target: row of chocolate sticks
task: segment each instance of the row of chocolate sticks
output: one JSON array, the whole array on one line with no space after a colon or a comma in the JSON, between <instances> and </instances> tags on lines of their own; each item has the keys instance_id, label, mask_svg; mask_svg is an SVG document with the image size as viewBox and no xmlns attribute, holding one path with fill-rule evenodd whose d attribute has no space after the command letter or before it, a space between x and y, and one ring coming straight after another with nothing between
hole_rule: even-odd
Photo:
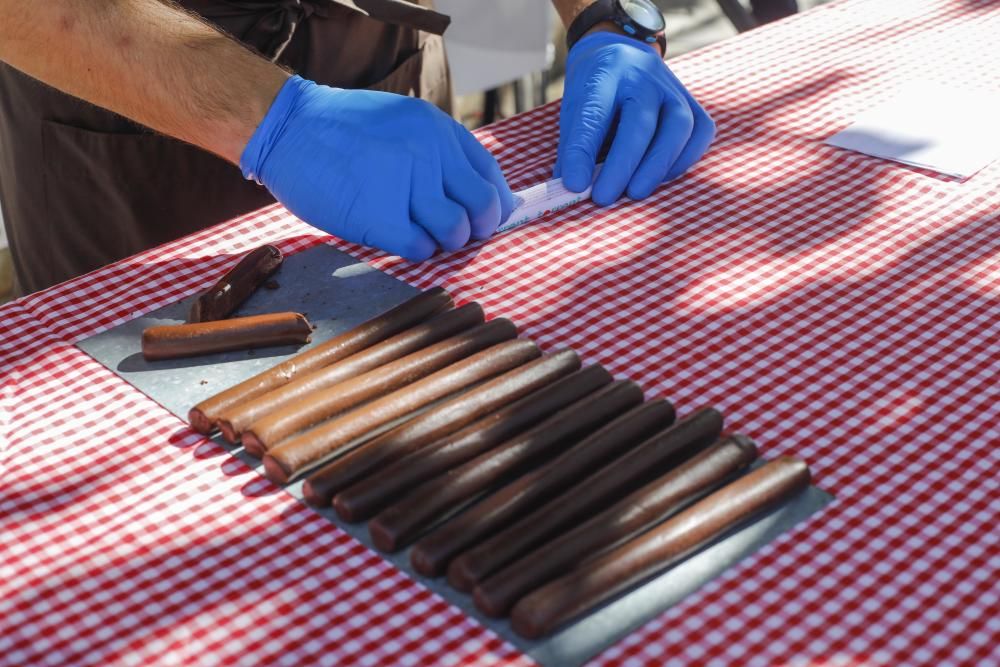
<instances>
[{"instance_id":1,"label":"row of chocolate sticks","mask_svg":"<svg viewBox=\"0 0 1000 667\"><path fill-rule=\"evenodd\" d=\"M707 407L675 422L675 408L663 398L644 402L642 389L631 380L614 380L602 366L585 366L571 349L544 355L533 342L517 338L517 328L503 317L486 322L482 308L473 303L456 308L446 291L436 288L196 405L189 414L192 426L204 434L219 429L227 440L262 458L266 477L281 485L309 471L302 490L310 505L332 507L347 522L367 521L374 546L389 553L412 545L413 569L426 576L446 575L452 587L473 594L477 607L491 617L510 615L514 630L529 638L539 637L800 491L810 484L808 467L800 460L783 456L741 476L757 457L755 445L743 435L723 435L723 416Z\"/></svg>"}]
</instances>

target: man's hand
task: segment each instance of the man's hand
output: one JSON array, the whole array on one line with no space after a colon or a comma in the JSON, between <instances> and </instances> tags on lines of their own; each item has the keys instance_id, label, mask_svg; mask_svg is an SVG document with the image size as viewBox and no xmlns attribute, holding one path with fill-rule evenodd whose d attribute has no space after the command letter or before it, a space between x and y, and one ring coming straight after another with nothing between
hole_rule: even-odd
<instances>
[{"instance_id":1,"label":"man's hand","mask_svg":"<svg viewBox=\"0 0 1000 667\"><path fill-rule=\"evenodd\" d=\"M162 0L46 0L42 2L0 0L0 60L71 94L131 118L154 129L199 146L241 166L245 174L264 184L283 204L306 221L349 240L374 246L414 259L428 258L438 246L448 251L491 234L512 207L512 195L494 159L462 126L426 102L385 93L335 90L294 77L173 4Z\"/></svg>"},{"instance_id":2,"label":"man's hand","mask_svg":"<svg viewBox=\"0 0 1000 667\"><path fill-rule=\"evenodd\" d=\"M560 138L556 171L568 189L578 192L591 185L598 153L610 132L615 131L614 139L592 193L593 200L600 205L611 205L625 192L633 199L644 199L661 183L685 172L704 154L715 134L715 124L663 62L656 48L626 36L600 31L584 36L568 53L565 89L560 116ZM617 128L611 127L617 118Z\"/></svg>"},{"instance_id":3,"label":"man's hand","mask_svg":"<svg viewBox=\"0 0 1000 667\"><path fill-rule=\"evenodd\" d=\"M462 126L428 102L388 93L335 89L292 76L283 88L245 149L240 162L244 175L265 185L288 209L309 223L349 241L376 247L412 260L425 260L438 248L455 251L471 240L488 238L513 207L513 196L493 156Z\"/></svg>"}]
</instances>

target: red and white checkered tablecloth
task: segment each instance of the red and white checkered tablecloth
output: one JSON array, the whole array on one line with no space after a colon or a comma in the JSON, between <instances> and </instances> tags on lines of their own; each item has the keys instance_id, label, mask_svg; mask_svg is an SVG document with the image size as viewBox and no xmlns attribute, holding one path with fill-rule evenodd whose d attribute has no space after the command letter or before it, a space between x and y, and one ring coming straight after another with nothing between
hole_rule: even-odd
<instances>
[{"instance_id":1,"label":"red and white checkered tablecloth","mask_svg":"<svg viewBox=\"0 0 1000 667\"><path fill-rule=\"evenodd\" d=\"M1000 162L964 182L824 146L822 140L911 79L931 79L1000 91L1000 2L984 0L844 0L675 60L672 66L719 122L719 140L697 169L644 201L606 210L584 204L476 247L416 266L332 241L420 288L443 284L461 300L479 300L491 314L509 316L548 349L567 345L689 410L709 402L724 409L730 426L756 436L766 456L795 453L810 461L819 485L838 496L833 505L596 658L597 665L1000 665ZM268 241L292 252L329 240L276 207L177 241L0 308L0 449L4 469L0 494L0 665L290 664L530 664L528 659L244 466L77 349L73 342L207 287L233 256ZM482 132L516 188L548 178L554 157L558 108L550 104Z\"/></svg>"}]
</instances>

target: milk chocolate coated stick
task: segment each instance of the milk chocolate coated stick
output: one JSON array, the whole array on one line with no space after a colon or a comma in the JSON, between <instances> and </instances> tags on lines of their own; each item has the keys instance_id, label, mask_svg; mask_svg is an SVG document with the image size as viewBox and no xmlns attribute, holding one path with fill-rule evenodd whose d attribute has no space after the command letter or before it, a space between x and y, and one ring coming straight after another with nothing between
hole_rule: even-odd
<instances>
[{"instance_id":1,"label":"milk chocolate coated stick","mask_svg":"<svg viewBox=\"0 0 1000 667\"><path fill-rule=\"evenodd\" d=\"M232 269L208 290L195 299L189 312L188 323L194 323L225 319L242 303L269 277L279 268L283 260L282 252L274 245L264 245L243 256Z\"/></svg>"},{"instance_id":2,"label":"milk chocolate coated stick","mask_svg":"<svg viewBox=\"0 0 1000 667\"><path fill-rule=\"evenodd\" d=\"M394 462L375 475L363 479L337 494L332 503L341 518L351 522L365 520L402 497L419 484L467 461L529 428L548 416L606 385L612 381L612 377L602 366L589 366L527 396L422 449Z\"/></svg>"},{"instance_id":3,"label":"milk chocolate coated stick","mask_svg":"<svg viewBox=\"0 0 1000 667\"><path fill-rule=\"evenodd\" d=\"M218 421L219 429L228 441L234 443L238 441L243 431L262 418L300 401L313 392L328 388L396 360L466 330L483 323L484 317L482 309L478 304L470 303L455 310L446 311L369 348L344 359L300 376L279 388L237 405L222 413Z\"/></svg>"},{"instance_id":4,"label":"milk chocolate coated stick","mask_svg":"<svg viewBox=\"0 0 1000 667\"><path fill-rule=\"evenodd\" d=\"M188 357L221 352L290 344L303 344L309 341L313 328L304 316L297 313L286 312L251 316L224 320L191 324L170 325L149 327L143 331L141 344L144 358L148 360L159 360Z\"/></svg>"},{"instance_id":5,"label":"milk chocolate coated stick","mask_svg":"<svg viewBox=\"0 0 1000 667\"><path fill-rule=\"evenodd\" d=\"M514 606L511 615L512 628L524 637L533 638L544 636L560 625L641 580L674 564L702 546L755 516L788 500L805 489L810 481L809 469L803 461L789 457L781 457L731 483L644 534L602 555L527 595Z\"/></svg>"},{"instance_id":6,"label":"milk chocolate coated stick","mask_svg":"<svg viewBox=\"0 0 1000 667\"><path fill-rule=\"evenodd\" d=\"M535 343L525 340L511 340L484 350L448 367L312 429L281 442L263 457L265 475L273 482L284 484L295 474L327 458L341 453L354 442L381 427L449 395L524 364L541 354Z\"/></svg>"},{"instance_id":7,"label":"milk chocolate coated stick","mask_svg":"<svg viewBox=\"0 0 1000 667\"><path fill-rule=\"evenodd\" d=\"M715 442L722 430L723 420L722 414L711 408L704 408L650 438L597 472L582 480L540 508L493 535L460 556L463 561L463 575L470 581L481 581L494 572L598 512L611 503L671 468L701 449Z\"/></svg>"},{"instance_id":8,"label":"milk chocolate coated stick","mask_svg":"<svg viewBox=\"0 0 1000 667\"><path fill-rule=\"evenodd\" d=\"M369 532L376 547L384 551L395 551L407 545L434 522L479 493L489 490L540 463L642 401L642 390L631 381L618 381L562 410L524 433L418 488L415 492L378 514L369 524ZM422 551L411 552L411 561L417 571L428 576L434 576L440 573L435 563L424 559Z\"/></svg>"},{"instance_id":9,"label":"milk chocolate coated stick","mask_svg":"<svg viewBox=\"0 0 1000 667\"><path fill-rule=\"evenodd\" d=\"M579 563L607 550L655 525L690 501L715 489L751 463L757 456L756 448L751 441L743 436L731 436L718 442L664 475L647 484L568 532L563 534L490 576L475 588L475 600L477 607L489 616L498 617L505 616L516 601L533 590L569 571ZM464 583L470 580L462 575L463 562L460 556L449 566L449 581L455 578Z\"/></svg>"},{"instance_id":10,"label":"milk chocolate coated stick","mask_svg":"<svg viewBox=\"0 0 1000 667\"><path fill-rule=\"evenodd\" d=\"M429 571L442 572L455 556L521 517L542 506L550 499L640 443L655 433L671 425L675 415L672 405L662 398L634 408L563 452L553 460L514 481L446 522L418 541L414 547L413 560L423 562ZM472 590L475 582L450 578L455 588L467 592Z\"/></svg>"},{"instance_id":11,"label":"milk chocolate coated stick","mask_svg":"<svg viewBox=\"0 0 1000 667\"><path fill-rule=\"evenodd\" d=\"M318 506L328 506L335 494L392 462L470 424L474 421L555 381L579 369L580 358L571 350L563 350L528 364L445 401L422 414L368 442L313 474L303 484L303 494L309 503Z\"/></svg>"},{"instance_id":12,"label":"milk chocolate coated stick","mask_svg":"<svg viewBox=\"0 0 1000 667\"><path fill-rule=\"evenodd\" d=\"M447 339L356 377L318 391L302 394L297 400L253 423L242 437L247 452L258 457L296 433L377 397L389 394L460 361L484 349L516 337L518 329L507 319L499 318ZM429 390L413 387L414 392Z\"/></svg>"},{"instance_id":13,"label":"milk chocolate coated stick","mask_svg":"<svg viewBox=\"0 0 1000 667\"><path fill-rule=\"evenodd\" d=\"M382 314L334 338L250 378L200 403L189 411L189 421L194 429L202 433L209 433L213 430L220 415L226 410L237 404L286 384L297 377L356 353L424 320L437 313L450 308L453 304L451 297L441 288L433 288Z\"/></svg>"}]
</instances>

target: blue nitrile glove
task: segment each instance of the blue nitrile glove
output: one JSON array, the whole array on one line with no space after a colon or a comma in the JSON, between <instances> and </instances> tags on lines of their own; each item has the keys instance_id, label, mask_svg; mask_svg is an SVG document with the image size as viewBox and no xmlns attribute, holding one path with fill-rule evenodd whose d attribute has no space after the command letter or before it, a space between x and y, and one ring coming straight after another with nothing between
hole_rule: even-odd
<instances>
[{"instance_id":1,"label":"blue nitrile glove","mask_svg":"<svg viewBox=\"0 0 1000 667\"><path fill-rule=\"evenodd\" d=\"M682 174L701 158L714 137L715 127L711 119L664 63L655 47L629 37L609 32L595 32L584 37L575 44L568 54L565 87L560 116L560 138L555 176L561 176L567 189L579 192L591 184L598 154L617 116L617 131L592 193L593 200L600 205L613 204L625 191L633 199L644 199L661 183Z\"/></svg>"},{"instance_id":2,"label":"blue nitrile glove","mask_svg":"<svg viewBox=\"0 0 1000 667\"><path fill-rule=\"evenodd\" d=\"M513 207L513 196L494 157L461 125L428 102L389 93L331 88L294 76L286 82L242 153L240 165L245 177L261 183L296 216L317 227L346 240L378 248L418 262L431 256L438 247L448 251L460 248L470 240L488 238Z\"/></svg>"}]
</instances>

